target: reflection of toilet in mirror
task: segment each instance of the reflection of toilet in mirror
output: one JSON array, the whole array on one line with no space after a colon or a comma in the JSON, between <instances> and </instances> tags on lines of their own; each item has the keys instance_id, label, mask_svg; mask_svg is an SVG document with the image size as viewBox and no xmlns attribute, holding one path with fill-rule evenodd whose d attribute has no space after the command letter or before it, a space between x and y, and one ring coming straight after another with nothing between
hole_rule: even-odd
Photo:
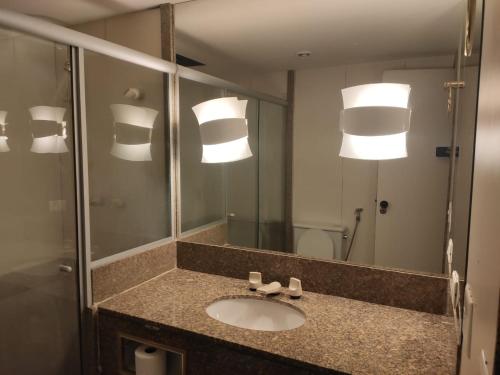
<instances>
[{"instance_id":1,"label":"reflection of toilet in mirror","mask_svg":"<svg viewBox=\"0 0 500 375\"><path fill-rule=\"evenodd\" d=\"M347 229L343 226L323 224L294 223L294 236L295 252L299 255L323 259L336 259L341 260L345 258L346 244L345 235Z\"/></svg>"}]
</instances>

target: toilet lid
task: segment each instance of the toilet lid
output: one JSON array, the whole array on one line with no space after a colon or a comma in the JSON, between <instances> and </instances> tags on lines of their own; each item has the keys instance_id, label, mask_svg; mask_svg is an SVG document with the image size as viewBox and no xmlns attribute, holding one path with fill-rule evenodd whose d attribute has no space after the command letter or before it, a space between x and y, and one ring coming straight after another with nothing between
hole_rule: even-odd
<instances>
[{"instance_id":1,"label":"toilet lid","mask_svg":"<svg viewBox=\"0 0 500 375\"><path fill-rule=\"evenodd\" d=\"M317 229L309 229L302 234L298 240L297 247L297 253L301 255L305 255L318 258L325 259L334 259L334 245L331 238L329 236L325 231Z\"/></svg>"}]
</instances>

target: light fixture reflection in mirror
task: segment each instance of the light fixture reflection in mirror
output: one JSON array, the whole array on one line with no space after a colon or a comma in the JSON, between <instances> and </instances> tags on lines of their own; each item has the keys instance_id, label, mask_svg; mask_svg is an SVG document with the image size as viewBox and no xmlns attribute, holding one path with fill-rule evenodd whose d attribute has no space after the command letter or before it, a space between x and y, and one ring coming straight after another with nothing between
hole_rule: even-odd
<instances>
[{"instance_id":1,"label":"light fixture reflection in mirror","mask_svg":"<svg viewBox=\"0 0 500 375\"><path fill-rule=\"evenodd\" d=\"M246 112L247 100L239 100L235 97L222 98L215 99L200 103L192 108L198 121L200 128L200 132L203 148L202 163L220 163L237 161L248 158L252 156L248 141L248 125L245 116Z\"/></svg>"},{"instance_id":2,"label":"light fixture reflection in mirror","mask_svg":"<svg viewBox=\"0 0 500 375\"><path fill-rule=\"evenodd\" d=\"M407 157L406 140L410 125L411 110L408 108L409 96L411 88L408 84L386 83L380 83L355 86L342 90L344 106L340 116L340 128L343 133L342 144L339 155L342 157L367 160L386 160Z\"/></svg>"},{"instance_id":3,"label":"light fixture reflection in mirror","mask_svg":"<svg viewBox=\"0 0 500 375\"><path fill-rule=\"evenodd\" d=\"M62 107L42 106L36 106L29 109L33 121L50 121L55 122L61 126L61 135L57 134L41 137L34 137L30 151L34 153L50 153L54 154L65 153L69 151L64 140L67 138L66 121L63 120L66 109Z\"/></svg>"},{"instance_id":4,"label":"light fixture reflection in mirror","mask_svg":"<svg viewBox=\"0 0 500 375\"><path fill-rule=\"evenodd\" d=\"M110 107L114 121L114 125L113 144L110 153L117 158L129 161L152 161L151 146L152 131L158 111L150 108L121 104L112 104ZM149 129L149 142L137 144L125 144L117 141L117 124L122 124Z\"/></svg>"},{"instance_id":5,"label":"light fixture reflection in mirror","mask_svg":"<svg viewBox=\"0 0 500 375\"><path fill-rule=\"evenodd\" d=\"M0 137L0 152L8 152L11 150L10 149L7 142L8 138L6 135L6 128L7 122L6 124L7 111L0 111L0 130L1 128Z\"/></svg>"},{"instance_id":6,"label":"light fixture reflection in mirror","mask_svg":"<svg viewBox=\"0 0 500 375\"><path fill-rule=\"evenodd\" d=\"M407 157L406 140L407 132L381 136L358 136L344 133L340 154L341 157L369 160L384 160Z\"/></svg>"},{"instance_id":7,"label":"light fixture reflection in mirror","mask_svg":"<svg viewBox=\"0 0 500 375\"><path fill-rule=\"evenodd\" d=\"M408 108L408 104L411 87L407 84L389 83L378 83L374 84L367 84L355 86L344 89L341 90L343 99L344 109L363 107L389 107Z\"/></svg>"},{"instance_id":8,"label":"light fixture reflection in mirror","mask_svg":"<svg viewBox=\"0 0 500 375\"><path fill-rule=\"evenodd\" d=\"M65 137L58 135L52 135L44 137L34 138L30 151L34 153L51 153L56 154L69 152L65 142Z\"/></svg>"}]
</instances>

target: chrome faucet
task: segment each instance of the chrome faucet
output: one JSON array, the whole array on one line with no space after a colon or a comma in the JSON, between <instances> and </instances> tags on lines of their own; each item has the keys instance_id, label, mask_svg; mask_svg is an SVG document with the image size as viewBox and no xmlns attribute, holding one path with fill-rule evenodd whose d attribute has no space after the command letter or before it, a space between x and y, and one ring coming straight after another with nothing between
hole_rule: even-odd
<instances>
[{"instance_id":1,"label":"chrome faucet","mask_svg":"<svg viewBox=\"0 0 500 375\"><path fill-rule=\"evenodd\" d=\"M260 286L262 287L257 288L257 292L258 292L267 296L269 295L273 295L281 293L281 285L278 281L274 281L269 284L265 285Z\"/></svg>"}]
</instances>

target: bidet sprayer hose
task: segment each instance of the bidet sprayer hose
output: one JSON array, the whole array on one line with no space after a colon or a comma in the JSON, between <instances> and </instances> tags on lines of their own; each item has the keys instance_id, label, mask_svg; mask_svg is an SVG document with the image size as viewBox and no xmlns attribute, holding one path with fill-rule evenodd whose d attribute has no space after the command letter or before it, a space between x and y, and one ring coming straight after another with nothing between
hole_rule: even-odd
<instances>
[{"instance_id":1,"label":"bidet sprayer hose","mask_svg":"<svg viewBox=\"0 0 500 375\"><path fill-rule=\"evenodd\" d=\"M348 261L351 251L355 238L357 231L358 226L360 221L361 221L361 213L363 210L363 208L356 208L354 212L355 214L355 226L353 232L353 233L349 246L347 254L344 260L344 261Z\"/></svg>"}]
</instances>

